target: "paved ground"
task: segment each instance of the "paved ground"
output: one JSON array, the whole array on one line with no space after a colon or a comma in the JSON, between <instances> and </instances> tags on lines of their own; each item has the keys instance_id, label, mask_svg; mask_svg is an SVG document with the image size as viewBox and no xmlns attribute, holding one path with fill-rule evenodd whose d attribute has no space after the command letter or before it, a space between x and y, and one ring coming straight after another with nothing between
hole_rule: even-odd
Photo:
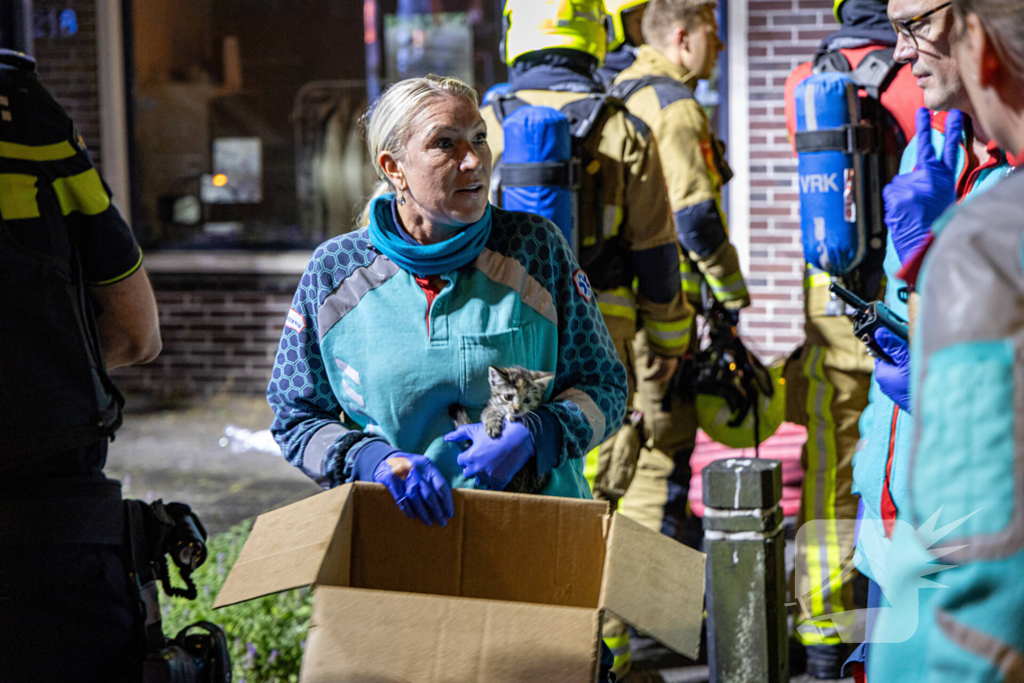
<instances>
[{"instance_id":1,"label":"paved ground","mask_svg":"<svg viewBox=\"0 0 1024 683\"><path fill-rule=\"evenodd\" d=\"M209 532L216 533L246 519L317 493L321 489L303 474L280 457L259 452L232 453L231 448L219 445L225 437L225 427L231 425L255 431L268 428L273 414L263 398L213 398L212 400L168 410L156 410L126 415L124 424L110 448L107 475L123 480L128 498L175 500L188 503L197 511Z\"/></svg>"},{"instance_id":2,"label":"paved ground","mask_svg":"<svg viewBox=\"0 0 1024 683\"><path fill-rule=\"evenodd\" d=\"M198 402L167 407L150 406L130 412L110 449L107 470L109 476L122 480L126 497L186 502L196 510L210 533L220 532L243 520L296 501L319 492L321 488L279 456L256 451L234 452L224 430L229 426L255 431L267 429L273 416L263 398L217 397ZM705 683L708 679L708 669L662 648L652 641L638 638L634 640L634 661L638 670L657 670L666 683ZM812 683L815 679L799 676L790 679L795 683ZM139 402L130 401L129 406L137 406Z\"/></svg>"}]
</instances>

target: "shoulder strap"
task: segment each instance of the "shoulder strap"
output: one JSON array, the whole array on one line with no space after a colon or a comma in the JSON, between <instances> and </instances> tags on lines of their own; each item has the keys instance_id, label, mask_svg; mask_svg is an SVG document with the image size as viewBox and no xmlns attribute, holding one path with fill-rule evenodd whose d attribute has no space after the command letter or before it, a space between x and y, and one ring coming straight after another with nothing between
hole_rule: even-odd
<instances>
[{"instance_id":1,"label":"shoulder strap","mask_svg":"<svg viewBox=\"0 0 1024 683\"><path fill-rule=\"evenodd\" d=\"M521 107L528 104L519 98L513 93L508 93L498 97L493 101L492 106L495 115L499 124L503 124L505 118Z\"/></svg>"},{"instance_id":2,"label":"shoulder strap","mask_svg":"<svg viewBox=\"0 0 1024 683\"><path fill-rule=\"evenodd\" d=\"M852 69L848 59L840 50L820 50L814 54L812 61L812 73L815 74L827 72L832 72L849 73Z\"/></svg>"},{"instance_id":3,"label":"shoulder strap","mask_svg":"<svg viewBox=\"0 0 1024 683\"><path fill-rule=\"evenodd\" d=\"M612 88L610 94L626 102L637 93L647 87L651 86L655 88L659 98L659 103L663 108L675 101L682 99L692 99L695 93L693 89L681 81L667 76L653 75L645 75L640 78L621 82Z\"/></svg>"},{"instance_id":4,"label":"shoulder strap","mask_svg":"<svg viewBox=\"0 0 1024 683\"><path fill-rule=\"evenodd\" d=\"M820 51L813 57L813 73L835 72L848 73L855 84L864 89L870 97L877 99L892 82L902 65L894 59L895 47L880 47L866 54L856 68L852 68L847 58L840 50Z\"/></svg>"},{"instance_id":5,"label":"shoulder strap","mask_svg":"<svg viewBox=\"0 0 1024 683\"><path fill-rule=\"evenodd\" d=\"M852 80L859 86L865 89L868 95L877 99L889 87L902 65L894 59L895 48L880 48L867 54L853 71L851 75Z\"/></svg>"},{"instance_id":6,"label":"shoulder strap","mask_svg":"<svg viewBox=\"0 0 1024 683\"><path fill-rule=\"evenodd\" d=\"M608 105L614 106L618 101L611 98L605 93L592 95L573 101L563 106L560 110L568 119L572 136L578 139L585 139L590 133Z\"/></svg>"}]
</instances>

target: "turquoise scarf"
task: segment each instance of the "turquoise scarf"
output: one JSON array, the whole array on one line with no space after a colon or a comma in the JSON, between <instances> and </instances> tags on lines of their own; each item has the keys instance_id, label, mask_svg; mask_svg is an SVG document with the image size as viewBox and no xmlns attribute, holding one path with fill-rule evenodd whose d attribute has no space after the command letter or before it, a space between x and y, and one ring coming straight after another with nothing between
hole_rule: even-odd
<instances>
[{"instance_id":1,"label":"turquoise scarf","mask_svg":"<svg viewBox=\"0 0 1024 683\"><path fill-rule=\"evenodd\" d=\"M395 195L387 194L373 200L369 230L370 239L374 247L401 268L420 277L437 275L455 270L474 261L484 248L491 231L491 206L489 205L481 219L444 241L432 245L410 244L401 237L392 217L391 203Z\"/></svg>"}]
</instances>

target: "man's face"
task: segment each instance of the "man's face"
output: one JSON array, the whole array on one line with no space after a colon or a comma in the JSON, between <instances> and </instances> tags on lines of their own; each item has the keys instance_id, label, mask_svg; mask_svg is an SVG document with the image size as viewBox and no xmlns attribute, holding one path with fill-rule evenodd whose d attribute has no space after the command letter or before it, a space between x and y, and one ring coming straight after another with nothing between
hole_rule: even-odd
<instances>
[{"instance_id":1,"label":"man's face","mask_svg":"<svg viewBox=\"0 0 1024 683\"><path fill-rule=\"evenodd\" d=\"M964 109L970 105L960 76L957 60L952 50L951 41L954 21L952 13L948 6L909 26L914 40L899 31L895 57L897 61L912 64L912 72L923 92L925 105L930 109L944 111L956 108ZM945 0L889 0L888 15L891 21L906 21L940 6Z\"/></svg>"},{"instance_id":2,"label":"man's face","mask_svg":"<svg viewBox=\"0 0 1024 683\"><path fill-rule=\"evenodd\" d=\"M704 6L701 15L688 32L688 48L682 55L684 67L699 79L706 79L710 78L717 63L719 53L725 48L718 35L718 25L714 10L709 6Z\"/></svg>"}]
</instances>

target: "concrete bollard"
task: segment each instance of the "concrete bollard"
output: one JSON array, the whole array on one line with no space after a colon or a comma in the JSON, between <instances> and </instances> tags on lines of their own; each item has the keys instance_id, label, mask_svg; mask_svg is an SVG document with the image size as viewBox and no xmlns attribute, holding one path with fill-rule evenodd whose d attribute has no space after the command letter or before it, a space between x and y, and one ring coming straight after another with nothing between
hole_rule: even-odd
<instances>
[{"instance_id":1,"label":"concrete bollard","mask_svg":"<svg viewBox=\"0 0 1024 683\"><path fill-rule=\"evenodd\" d=\"M789 681L787 617L785 603L786 581L782 527L783 515L780 504L782 490L781 463L775 460L753 459L727 459L711 463L703 470L704 538L708 577L706 593L708 658L711 683L780 683Z\"/></svg>"}]
</instances>

